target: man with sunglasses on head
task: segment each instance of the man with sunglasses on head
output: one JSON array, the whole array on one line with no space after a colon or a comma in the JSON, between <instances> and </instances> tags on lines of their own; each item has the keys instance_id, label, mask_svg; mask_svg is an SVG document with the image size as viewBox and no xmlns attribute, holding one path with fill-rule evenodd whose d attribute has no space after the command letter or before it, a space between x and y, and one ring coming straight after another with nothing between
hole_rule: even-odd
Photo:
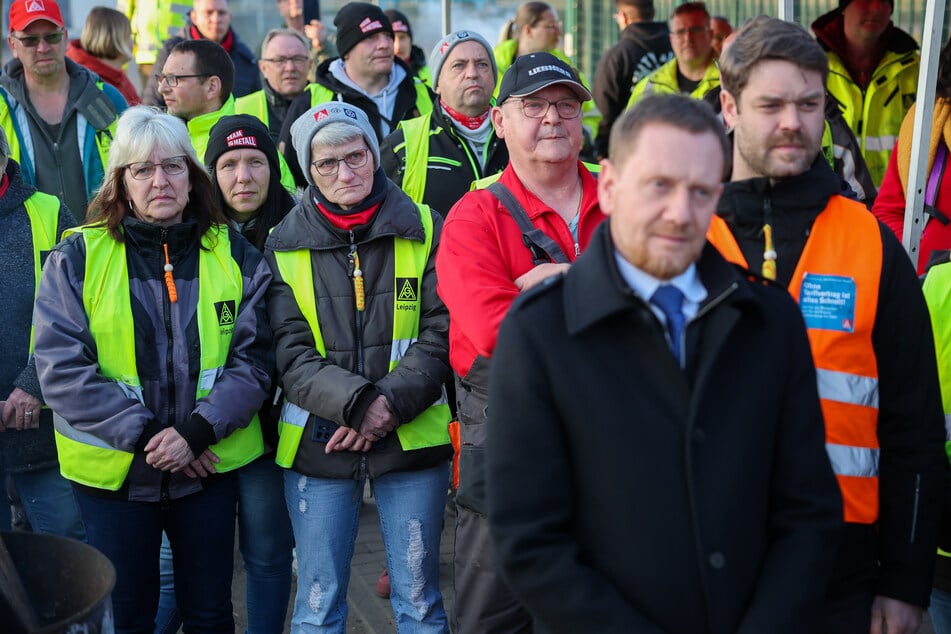
<instances>
[{"instance_id":1,"label":"man with sunglasses on head","mask_svg":"<svg viewBox=\"0 0 951 634\"><path fill-rule=\"evenodd\" d=\"M448 214L436 262L439 293L450 312L450 363L455 373L461 442L454 558L454 632L498 631L502 632L530 631L531 618L500 578L488 531L483 460L489 369L501 320L520 293L565 271L587 245L602 216L598 202L596 179L578 159L583 144L581 105L592 97L569 65L548 52L518 56L502 78L497 104L490 113L495 132L507 145L510 163L495 183L464 195Z\"/></svg>"},{"instance_id":2,"label":"man with sunglasses on head","mask_svg":"<svg viewBox=\"0 0 951 634\"><path fill-rule=\"evenodd\" d=\"M81 223L84 218L89 199L102 182L108 151L118 116L128 105L115 88L98 80L96 75L66 58L67 35L60 9L54 0L14 0L10 7L8 44L15 58L6 64L0 82L0 124L10 143L10 157L20 164L24 181L41 191L59 197Z\"/></svg>"},{"instance_id":3,"label":"man with sunglasses on head","mask_svg":"<svg viewBox=\"0 0 951 634\"><path fill-rule=\"evenodd\" d=\"M675 7L669 21L669 36L674 58L637 83L632 91L628 106L632 106L647 94L672 94L681 93L700 100L708 92L719 85L719 74L716 64L716 54L713 48L713 32L711 26L711 17L704 2L687 2Z\"/></svg>"}]
</instances>

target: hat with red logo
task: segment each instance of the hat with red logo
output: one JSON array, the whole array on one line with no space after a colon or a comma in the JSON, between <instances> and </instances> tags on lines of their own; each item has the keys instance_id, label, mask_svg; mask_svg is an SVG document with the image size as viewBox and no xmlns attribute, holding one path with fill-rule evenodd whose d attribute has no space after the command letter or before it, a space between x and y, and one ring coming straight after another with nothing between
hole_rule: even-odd
<instances>
[{"instance_id":1,"label":"hat with red logo","mask_svg":"<svg viewBox=\"0 0 951 634\"><path fill-rule=\"evenodd\" d=\"M55 0L14 0L10 7L9 16L10 31L22 31L35 21L45 20L61 28L65 27L60 9Z\"/></svg>"},{"instance_id":2,"label":"hat with red logo","mask_svg":"<svg viewBox=\"0 0 951 634\"><path fill-rule=\"evenodd\" d=\"M211 129L205 154L204 159L207 168L214 169L219 158L224 154L232 150L245 149L255 149L261 151L266 157L273 174L280 175L280 161L276 147L270 136L268 129L256 116L242 114L225 116L218 120Z\"/></svg>"},{"instance_id":3,"label":"hat with red logo","mask_svg":"<svg viewBox=\"0 0 951 634\"><path fill-rule=\"evenodd\" d=\"M434 91L438 85L441 69L446 59L454 48L459 44L466 41L475 41L485 48L488 59L492 67L493 77L493 84L498 81L498 73L493 48L481 34L470 30L459 30L445 36L435 45L430 54L429 61L429 66L432 74Z\"/></svg>"},{"instance_id":4,"label":"hat with red logo","mask_svg":"<svg viewBox=\"0 0 951 634\"><path fill-rule=\"evenodd\" d=\"M374 170L380 166L380 152L376 134L365 113L359 108L343 102L333 101L316 105L303 114L292 123L291 130L292 142L297 155L301 170L310 185L315 185L310 171L312 139L320 129L332 123L341 123L354 127L354 134L362 134L375 159Z\"/></svg>"},{"instance_id":5,"label":"hat with red logo","mask_svg":"<svg viewBox=\"0 0 951 634\"><path fill-rule=\"evenodd\" d=\"M389 19L378 6L363 2L352 2L345 5L339 10L334 19L334 24L337 28L337 36L336 45L340 56L345 57L348 52L361 41L379 32L386 32L393 36L393 30Z\"/></svg>"}]
</instances>

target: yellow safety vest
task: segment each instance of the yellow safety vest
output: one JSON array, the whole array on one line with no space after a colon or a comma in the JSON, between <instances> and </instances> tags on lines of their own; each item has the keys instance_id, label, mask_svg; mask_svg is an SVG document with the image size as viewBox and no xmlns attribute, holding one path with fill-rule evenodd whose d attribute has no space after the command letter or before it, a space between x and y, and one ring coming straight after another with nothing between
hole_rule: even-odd
<instances>
[{"instance_id":1,"label":"yellow safety vest","mask_svg":"<svg viewBox=\"0 0 951 634\"><path fill-rule=\"evenodd\" d=\"M42 264L42 252L51 250L56 243L60 202L57 197L37 191L23 202L30 222L34 261L34 298L40 283ZM31 325L29 352L33 354L33 326Z\"/></svg>"},{"instance_id":2,"label":"yellow safety vest","mask_svg":"<svg viewBox=\"0 0 951 634\"><path fill-rule=\"evenodd\" d=\"M414 85L417 96L415 105L420 115L428 114L432 112L433 108L433 103L426 85L420 80L414 77ZM340 100L334 91L322 85L315 83L311 83L305 88L311 92L311 98L310 103L312 107L318 104L336 100Z\"/></svg>"},{"instance_id":3,"label":"yellow safety vest","mask_svg":"<svg viewBox=\"0 0 951 634\"><path fill-rule=\"evenodd\" d=\"M425 243L394 237L394 297L393 330L389 371L394 370L409 348L418 339L423 275L431 252L433 233L432 219L428 206L417 205L425 233ZM315 348L322 357L327 354L318 318L315 295L313 262L309 248L288 251L274 251L275 260L282 277L292 290L298 305L314 336ZM397 434L401 447L405 451L449 444L448 424L452 416L444 393L441 398L411 421L398 427ZM280 437L276 454L276 464L286 468L291 468L311 413L285 399L278 427ZM407 278L418 280L415 292ZM396 279L404 281L401 288L396 287Z\"/></svg>"},{"instance_id":4,"label":"yellow safety vest","mask_svg":"<svg viewBox=\"0 0 951 634\"><path fill-rule=\"evenodd\" d=\"M96 344L98 362L102 375L117 382L124 392L144 405L135 352L136 348L125 243L116 241L103 226L91 225L68 231L63 234L81 233L86 244L86 270L83 288L83 300L89 323L90 332ZM197 400L208 395L229 358L233 327L220 326L215 304L222 301L234 302L236 313L242 297L243 285L240 267L231 256L230 239L226 228L211 229L203 238L199 258L199 296L196 310L201 354L200 376L196 396ZM59 416L54 415L55 437L62 475L68 479L87 486L109 490L118 490L125 480L133 459L133 453L111 446L92 435L75 429ZM216 466L217 472L226 472L243 466L263 454L263 439L257 413L248 426L238 430L210 448L221 460Z\"/></svg>"}]
</instances>

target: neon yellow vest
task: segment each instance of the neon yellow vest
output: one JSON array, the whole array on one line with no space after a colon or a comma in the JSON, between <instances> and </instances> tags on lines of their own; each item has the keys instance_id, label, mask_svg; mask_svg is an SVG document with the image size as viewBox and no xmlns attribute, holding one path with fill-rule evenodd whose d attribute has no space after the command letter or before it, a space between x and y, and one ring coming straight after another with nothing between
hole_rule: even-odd
<instances>
[{"instance_id":1,"label":"neon yellow vest","mask_svg":"<svg viewBox=\"0 0 951 634\"><path fill-rule=\"evenodd\" d=\"M419 78L414 78L414 85L417 96L415 105L421 115L431 113L433 108L433 103L428 91L427 87ZM315 83L311 83L305 88L311 92L311 98L310 103L312 107L318 104L335 100L339 100L336 94L330 89L322 85Z\"/></svg>"},{"instance_id":2,"label":"neon yellow vest","mask_svg":"<svg viewBox=\"0 0 951 634\"><path fill-rule=\"evenodd\" d=\"M269 126L269 118L267 106L267 98L263 89L235 99L235 107L234 109L236 114L246 114L254 116L263 122L265 126Z\"/></svg>"},{"instance_id":3,"label":"neon yellow vest","mask_svg":"<svg viewBox=\"0 0 951 634\"><path fill-rule=\"evenodd\" d=\"M951 461L951 325L947 318L951 309L951 264L947 263L931 267L923 284L923 292L929 309L934 336L946 432L946 440L945 445L946 453ZM951 553L938 549L938 554L947 557L951 557Z\"/></svg>"},{"instance_id":4,"label":"neon yellow vest","mask_svg":"<svg viewBox=\"0 0 951 634\"><path fill-rule=\"evenodd\" d=\"M125 243L115 241L103 226L85 226L64 233L81 232L86 244L86 272L83 287L83 301L89 321L89 328L97 349L97 361L103 376L116 381L126 394L143 401L135 354L135 340ZM215 303L225 300L234 302L236 312L241 300L243 285L240 268L231 256L230 240L226 229L209 231L203 238L199 258L199 291L197 316L201 355L201 370L196 399L207 396L228 359L233 328L220 326ZM133 453L109 446L93 436L76 430L56 415L54 419L56 445L63 477L87 486L117 491L125 480L133 459ZM238 430L210 448L221 460L216 466L217 472L226 472L243 466L263 454L263 438L256 413L248 426Z\"/></svg>"},{"instance_id":5,"label":"neon yellow vest","mask_svg":"<svg viewBox=\"0 0 951 634\"><path fill-rule=\"evenodd\" d=\"M42 266L41 257L42 252L51 250L56 242L60 202L57 197L37 191L23 202L30 222L34 261L34 298L39 286ZM29 349L31 356L33 352L33 328L31 324L30 345Z\"/></svg>"},{"instance_id":6,"label":"neon yellow vest","mask_svg":"<svg viewBox=\"0 0 951 634\"><path fill-rule=\"evenodd\" d=\"M417 205L425 232L424 244L409 240L394 237L394 296L393 331L389 369L394 370L410 346L418 338L421 307L420 290L414 291L409 281L404 279L403 288L395 288L396 280L403 278L417 279L416 289L422 289L422 279L432 246L433 226L429 208L424 205ZM318 319L315 296L313 263L310 250L299 249L291 251L274 251L275 259L282 277L294 293L299 309L311 328L317 352L323 357L327 354ZM448 425L451 415L444 393L439 400L411 421L397 427L397 436L404 451L449 444ZM285 399L278 426L279 438L276 460L277 464L286 468L292 467L310 413Z\"/></svg>"}]
</instances>

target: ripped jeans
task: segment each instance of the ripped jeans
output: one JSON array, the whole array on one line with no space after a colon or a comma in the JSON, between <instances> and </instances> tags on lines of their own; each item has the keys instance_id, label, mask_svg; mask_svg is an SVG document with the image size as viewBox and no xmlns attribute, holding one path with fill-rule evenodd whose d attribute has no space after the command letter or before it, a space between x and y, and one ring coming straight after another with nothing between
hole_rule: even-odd
<instances>
[{"instance_id":1,"label":"ripped jeans","mask_svg":"<svg viewBox=\"0 0 951 634\"><path fill-rule=\"evenodd\" d=\"M292 624L293 632L328 632L345 633L348 611L346 599L364 486L364 481L307 477L290 470L285 473L285 496L296 542L298 566L298 579ZM373 480L373 488L379 514L391 586L390 598L398 633L449 632L439 584L440 538L447 490L449 463L437 467L419 471L390 473Z\"/></svg>"}]
</instances>

